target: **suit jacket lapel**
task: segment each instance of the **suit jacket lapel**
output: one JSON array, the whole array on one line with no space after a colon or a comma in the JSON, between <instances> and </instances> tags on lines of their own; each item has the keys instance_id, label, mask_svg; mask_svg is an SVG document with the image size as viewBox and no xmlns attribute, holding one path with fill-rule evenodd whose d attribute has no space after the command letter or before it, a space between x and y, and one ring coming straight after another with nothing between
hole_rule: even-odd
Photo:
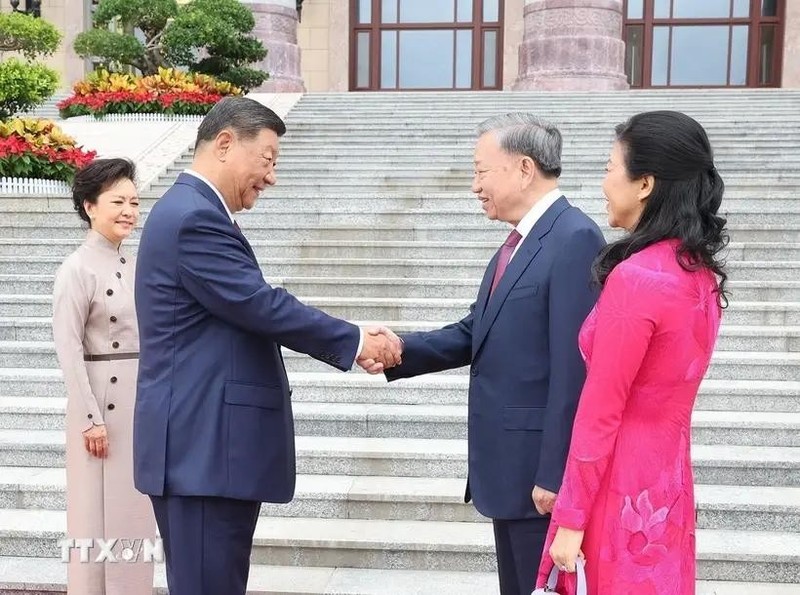
<instances>
[{"instance_id":1,"label":"suit jacket lapel","mask_svg":"<svg viewBox=\"0 0 800 595\"><path fill-rule=\"evenodd\" d=\"M202 180L190 174L185 173L181 173L178 177L175 183L176 185L180 184L189 186L198 192L205 198L224 215L226 219L230 219L228 213L214 190ZM233 227L235 235L240 239L253 259L257 261L256 256L252 248L240 229L231 223Z\"/></svg>"},{"instance_id":2,"label":"suit jacket lapel","mask_svg":"<svg viewBox=\"0 0 800 595\"><path fill-rule=\"evenodd\" d=\"M486 269L476 298L474 316L474 323L477 328L483 316L486 307L490 289L499 256L499 249L490 261Z\"/></svg>"},{"instance_id":3,"label":"suit jacket lapel","mask_svg":"<svg viewBox=\"0 0 800 595\"><path fill-rule=\"evenodd\" d=\"M509 293L541 249L541 240L552 228L555 221L561 213L569 207L568 201L562 196L552 205L536 223L524 240L517 252L513 257L495 290L493 294L489 297L478 325L478 332L473 341L473 357L477 354ZM492 279L496 265L497 255L495 261L495 266L491 267L491 275L484 275L484 285L487 278Z\"/></svg>"},{"instance_id":4,"label":"suit jacket lapel","mask_svg":"<svg viewBox=\"0 0 800 595\"><path fill-rule=\"evenodd\" d=\"M253 260L257 262L257 258L249 242L242 232L238 226L234 226L234 231L243 242L247 250L250 254Z\"/></svg>"}]
</instances>

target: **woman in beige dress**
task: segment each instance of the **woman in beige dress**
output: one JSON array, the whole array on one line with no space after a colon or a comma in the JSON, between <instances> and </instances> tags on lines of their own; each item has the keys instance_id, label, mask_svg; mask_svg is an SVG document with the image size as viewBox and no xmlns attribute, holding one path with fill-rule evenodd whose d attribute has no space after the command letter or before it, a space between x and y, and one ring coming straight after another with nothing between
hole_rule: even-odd
<instances>
[{"instance_id":1,"label":"woman in beige dress","mask_svg":"<svg viewBox=\"0 0 800 595\"><path fill-rule=\"evenodd\" d=\"M149 500L134 489L132 466L132 427L136 385L139 342L133 295L135 260L121 250L121 243L131 234L138 220L139 201L134 181L135 165L124 159L98 159L77 173L73 186L73 207L90 228L83 244L63 262L57 273L54 288L53 336L67 391L66 436L67 512L67 540L93 539L88 562L81 562L80 550L72 549L68 570L68 595L153 595L153 563L146 561L145 549L155 542L155 522ZM110 550L116 562L111 562L98 541L102 539L107 549L113 539L118 540Z\"/></svg>"}]
</instances>

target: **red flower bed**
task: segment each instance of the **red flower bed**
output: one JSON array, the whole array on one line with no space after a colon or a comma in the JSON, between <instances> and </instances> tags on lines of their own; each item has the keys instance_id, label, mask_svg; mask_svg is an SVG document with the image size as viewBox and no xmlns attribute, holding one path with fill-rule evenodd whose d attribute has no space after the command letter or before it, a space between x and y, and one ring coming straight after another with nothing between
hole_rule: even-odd
<instances>
[{"instance_id":1,"label":"red flower bed","mask_svg":"<svg viewBox=\"0 0 800 595\"><path fill-rule=\"evenodd\" d=\"M108 92L97 92L90 95L74 95L58 103L58 108L63 118L86 115L93 115L97 117L109 114L161 113L181 115L204 115L224 96L217 94L194 92L160 93L153 91L110 91Z\"/></svg>"},{"instance_id":2,"label":"red flower bed","mask_svg":"<svg viewBox=\"0 0 800 595\"><path fill-rule=\"evenodd\" d=\"M99 118L108 114L130 114L155 113L181 115L204 115L224 97L241 95L243 91L227 82L217 80L207 75L160 68L158 73L144 77L123 73L111 73L105 70L99 70L92 73L84 80L75 84L73 88L74 94L59 103L58 107L63 118L87 115L93 115Z\"/></svg>"},{"instance_id":3,"label":"red flower bed","mask_svg":"<svg viewBox=\"0 0 800 595\"><path fill-rule=\"evenodd\" d=\"M70 182L77 170L91 162L96 156L96 151L86 151L75 145L75 141L64 133L51 122L43 120L19 119L0 124L0 176L48 179Z\"/></svg>"}]
</instances>

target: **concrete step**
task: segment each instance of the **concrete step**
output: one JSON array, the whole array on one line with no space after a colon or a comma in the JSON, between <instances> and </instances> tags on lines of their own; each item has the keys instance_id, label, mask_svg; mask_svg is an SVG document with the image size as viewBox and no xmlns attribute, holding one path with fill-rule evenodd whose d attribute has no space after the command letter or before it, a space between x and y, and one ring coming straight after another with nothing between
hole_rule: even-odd
<instances>
[{"instance_id":1,"label":"concrete step","mask_svg":"<svg viewBox=\"0 0 800 595\"><path fill-rule=\"evenodd\" d=\"M299 103L287 118L287 127L295 130L301 126L310 133L320 130L335 129L357 131L359 136L365 131L380 129L392 132L405 131L411 133L441 130L451 130L458 131L473 128L487 118L502 112L508 104L501 98L495 105L458 102L458 110L443 108L435 103L427 105L426 126L415 125L424 108L420 105L383 106L366 103L351 103L353 113L345 110L343 118L332 118L329 107L319 109ZM767 130L779 130L783 121L788 129L800 126L797 110L792 111L791 105L775 106L775 114L768 110L757 114L740 111L734 103L730 113L720 114L695 106L686 107L711 133L735 131L741 124L759 124L748 129L740 128L742 135L757 135ZM551 105L548 109L548 120L554 124L566 135L566 131L573 131L577 134L599 133L629 118L632 112L620 103L615 106L602 106L597 113L588 117L583 111L574 109L567 111L564 106ZM433 106L436 110L436 119L430 118L430 110Z\"/></svg>"},{"instance_id":2,"label":"concrete step","mask_svg":"<svg viewBox=\"0 0 800 595\"><path fill-rule=\"evenodd\" d=\"M389 385L382 376L371 376L362 373L344 374L336 372L316 373L293 373L288 376L294 389L293 401L376 404L465 404L469 377L464 374L442 374L400 381ZM701 385L697 406L700 410L733 411L777 411L800 412L800 381L770 381L717 379L705 379ZM56 369L0 369L0 394L8 396L26 395L32 397L65 397L60 371Z\"/></svg>"},{"instance_id":3,"label":"concrete step","mask_svg":"<svg viewBox=\"0 0 800 595\"><path fill-rule=\"evenodd\" d=\"M340 277L279 277L266 274L266 281L274 286L281 286L297 296L314 296L364 298L386 298L411 299L415 298L456 299L475 299L480 283L480 279L418 278L349 277L345 284ZM727 285L732 301L764 302L771 301L800 302L800 281L730 281ZM54 278L53 274L0 274L0 295L48 295L52 293Z\"/></svg>"},{"instance_id":4,"label":"concrete step","mask_svg":"<svg viewBox=\"0 0 800 595\"><path fill-rule=\"evenodd\" d=\"M408 258L399 251L394 257L378 258L376 253L372 258L319 258L303 257L291 259L277 258L260 258L259 263L265 275L275 277L317 276L328 277L385 277L482 279L488 260L484 258L434 258L420 259ZM800 261L732 261L727 261L727 270L732 280L762 281L797 281L800 277ZM64 257L36 256L0 257L0 273L7 275L20 274L54 274L63 261Z\"/></svg>"},{"instance_id":5,"label":"concrete step","mask_svg":"<svg viewBox=\"0 0 800 595\"><path fill-rule=\"evenodd\" d=\"M458 259L478 259L488 262L498 249L498 242L485 241L436 242L350 241L322 241L278 242L263 240L251 240L250 244L259 259L268 258L296 259L301 258L344 258L351 259L373 258L379 255L386 256L399 255L411 259L449 258ZM60 240L42 239L0 238L0 258L16 257L23 254L27 257L63 258L70 254L83 243L83 238L77 235L73 238ZM735 242L729 245L723 256L728 260L739 262L766 261L800 261L800 242L750 243ZM139 242L138 233L134 238L125 242L125 249L131 252L138 251Z\"/></svg>"},{"instance_id":6,"label":"concrete step","mask_svg":"<svg viewBox=\"0 0 800 595\"><path fill-rule=\"evenodd\" d=\"M446 570L492 572L495 566L492 526L486 523L471 523L420 521L389 521L354 519L267 518L261 517L256 527L251 560L257 564L405 569L412 570ZM57 542L63 537L66 526L66 514L60 511L0 510L0 555L57 557L61 551Z\"/></svg>"},{"instance_id":7,"label":"concrete step","mask_svg":"<svg viewBox=\"0 0 800 595\"><path fill-rule=\"evenodd\" d=\"M382 175L343 176L335 170L331 170L328 176L321 175L280 174L278 183L301 192L331 193L335 195L348 192L355 188L366 190L384 190L395 191L401 189L417 193L451 191L466 191L471 187L472 176L458 176L444 173L423 177L414 174L398 175L390 172ZM752 176L737 178L727 177L726 183L743 192L756 192L771 184L776 187L789 191L800 186L800 177L784 177L770 178ZM579 191L598 195L601 191L602 170L590 176L581 176L573 177L565 174L560 181L561 188L567 196ZM173 179L169 178L168 182L158 181L150 186L148 192L158 195L163 194L171 187ZM331 141L320 140L319 143Z\"/></svg>"},{"instance_id":8,"label":"concrete step","mask_svg":"<svg viewBox=\"0 0 800 595\"><path fill-rule=\"evenodd\" d=\"M297 472L307 474L424 477L466 477L466 440L297 436ZM788 447L696 445L692 446L695 479L699 484L716 485L777 486L800 487L800 448ZM64 436L61 430L0 430L0 466L17 467L59 467L64 465Z\"/></svg>"},{"instance_id":9,"label":"concrete step","mask_svg":"<svg viewBox=\"0 0 800 595\"><path fill-rule=\"evenodd\" d=\"M756 486L752 487L742 486L726 486L698 485L695 492L698 527L706 529L789 532L800 532L800 488Z\"/></svg>"},{"instance_id":10,"label":"concrete step","mask_svg":"<svg viewBox=\"0 0 800 595\"><path fill-rule=\"evenodd\" d=\"M347 436L371 438L402 438L467 439L467 407L462 405L409 405L296 402L294 406L295 431L301 436ZM800 447L800 413L739 411L699 411L693 414L693 440L696 444ZM66 398L24 396L20 397L0 397L0 429L63 430Z\"/></svg>"},{"instance_id":11,"label":"concrete step","mask_svg":"<svg viewBox=\"0 0 800 595\"><path fill-rule=\"evenodd\" d=\"M346 476L299 475L294 500L288 504L262 504L260 515L274 517L346 518L393 520L422 520L468 522L489 522L470 505L464 503L464 480L457 478L357 477ZM2 467L0 471L0 508L12 508L46 510L64 510L66 506L65 492L66 486L65 469L59 468ZM791 488L775 488L786 498L795 498ZM763 507L763 515L772 514L770 504ZM793 510L793 500L784 503L787 510ZM718 500L725 501L721 495Z\"/></svg>"},{"instance_id":12,"label":"concrete step","mask_svg":"<svg viewBox=\"0 0 800 595\"><path fill-rule=\"evenodd\" d=\"M305 297L304 302L334 316L350 320L391 320L422 321L449 323L465 317L474 299L400 298L339 298ZM725 323L738 326L800 326L800 302L732 302L723 314ZM51 317L51 297L45 296L5 295L0 298L0 340L49 340L40 336L26 336L11 330L26 326L27 319Z\"/></svg>"},{"instance_id":13,"label":"concrete step","mask_svg":"<svg viewBox=\"0 0 800 595\"><path fill-rule=\"evenodd\" d=\"M687 110L705 122L717 121L735 124L753 121L797 117L796 97L766 98L711 96L704 101L698 97L667 96L642 100L627 93L606 102L603 98L597 99L597 111L590 114L585 111L588 94L578 93L576 97L549 97L531 94L481 91L486 95L479 98L462 97L462 92L458 93L458 103L436 95L426 98L380 101L354 96L323 102L310 102L310 95L305 96L287 116L287 122L296 123L316 115L331 120L331 113L342 114L342 118L348 118L362 123L365 115L376 113L383 122L386 115L393 116L406 125L419 123L421 117L430 118L431 108L435 106L437 116L463 121L467 118L481 119L507 110L518 111L526 109L536 111L545 110L568 121L587 124L602 123L618 123L620 118L627 118L637 110L663 109L667 101L673 109ZM721 105L727 110L722 114L712 108ZM595 96L591 95L592 107L595 108ZM388 93L388 95L404 95L405 93Z\"/></svg>"},{"instance_id":14,"label":"concrete step","mask_svg":"<svg viewBox=\"0 0 800 595\"><path fill-rule=\"evenodd\" d=\"M247 594L252 595L399 595L494 595L499 594L496 572L419 571L405 570L281 566L255 565L251 565ZM32 595L66 593L66 566L55 558L23 557L2 557L0 563L0 595ZM772 583L749 583L726 581L708 581L698 580L696 595L800 595L800 585ZM154 595L167 595L164 564L156 564Z\"/></svg>"},{"instance_id":15,"label":"concrete step","mask_svg":"<svg viewBox=\"0 0 800 595\"><path fill-rule=\"evenodd\" d=\"M254 564L250 568L247 595L325 595L335 593L341 595L419 595L435 593L443 595L494 595L498 593L496 572L470 572L318 567L274 566ZM0 557L0 595L38 595L66 593L66 565L54 558L28 557ZM153 595L167 595L165 565L156 563ZM700 582L700 595L728 595L728 591L717 591L713 583ZM779 591L772 595L796 595L791 591ZM788 585L775 585L780 589ZM749 591L758 595L759 591ZM711 589L705 593L702 589ZM761 587L750 585L756 589Z\"/></svg>"},{"instance_id":16,"label":"concrete step","mask_svg":"<svg viewBox=\"0 0 800 595\"><path fill-rule=\"evenodd\" d=\"M800 352L716 351L713 356L706 377L711 379L734 380L800 380ZM17 346L5 339L0 348L0 359L5 358L7 363L23 363L22 366L6 366L8 371L29 369L44 370L32 365L35 363L55 363L52 351L44 352L40 346L27 343ZM326 364L303 354L286 351L286 367L290 372L323 373L328 372L332 369ZM466 367L445 371L443 374L466 375L470 370ZM32 354L29 363L25 363L28 353ZM346 317L350 319L356 319L365 317ZM455 321L459 317L453 316L451 320Z\"/></svg>"},{"instance_id":17,"label":"concrete step","mask_svg":"<svg viewBox=\"0 0 800 595\"><path fill-rule=\"evenodd\" d=\"M414 190L401 188L396 190L384 189L364 191L356 186L337 195L335 203L331 201L330 194L310 191L288 185L280 184L266 190L254 212L268 211L273 208L276 197L280 197L280 205L285 210L295 212L317 212L332 208L344 212L366 212L376 208L381 211L402 211L408 209L458 210L471 208L478 204L475 195L466 188L455 191ZM722 209L737 212L767 208L773 211L792 209L797 205L795 188L774 187L764 188L757 192L743 190L727 183ZM37 195L1 195L0 200L0 213L58 213L75 215L71 199L67 196L60 197ZM588 192L574 191L566 195L572 205L588 212L602 212L605 207L605 199L602 192ZM148 212L161 195L144 190L140 195L140 208L143 213ZM191 160L169 170L169 174L163 176L161 182L166 183L174 179L177 174L190 166ZM420 156L420 162L429 164L431 157ZM599 168L603 168L608 156L603 155ZM784 167L794 167L793 163L783 161ZM308 159L320 159L315 155L309 155ZM471 170L465 170L467 175L471 175ZM364 158L358 157L360 163Z\"/></svg>"},{"instance_id":18,"label":"concrete step","mask_svg":"<svg viewBox=\"0 0 800 595\"><path fill-rule=\"evenodd\" d=\"M413 177L415 173L421 180L445 175L471 181L474 175L474 168L468 154L459 159L426 160L421 156L414 160L363 159L359 156L348 156L321 168L319 157L300 155L286 158L281 154L280 172L277 178L282 182L312 176L325 178L334 177L337 171L341 176L345 171L347 177L359 177L380 178L386 175L408 177ZM797 168L800 162L789 159L773 159L747 160L744 155L741 161L730 160L725 164L716 165L723 179L735 187L741 182L771 174L788 181L796 179L785 175L787 168ZM577 181L588 182L602 180L605 162L609 158L607 154L588 157L580 160L563 161L562 181L567 186ZM188 163L184 162L168 167L164 172L164 176L174 178L187 168Z\"/></svg>"},{"instance_id":19,"label":"concrete step","mask_svg":"<svg viewBox=\"0 0 800 595\"><path fill-rule=\"evenodd\" d=\"M282 140L281 148L302 149L313 151L314 147L322 150L326 147L347 147L347 150L372 148L374 156L387 146L394 145L448 148L455 147L463 151L462 155L471 154L477 137L472 131L476 128L465 124L460 131L449 134L438 135L432 143L430 139L411 139L412 142L403 141L385 142L382 136L362 137L352 135L348 138L342 138L342 134L321 139L316 135L297 135L290 132ZM750 150L763 151L790 151L797 148L798 143L796 135L782 135L752 136L744 139L731 134L715 134L711 139L715 151L722 151L732 155ZM611 126L595 134L564 138L562 150L567 155L580 155L582 150L589 149L591 155L596 155L609 150L612 142ZM423 147L420 151L423 155L428 149Z\"/></svg>"},{"instance_id":20,"label":"concrete step","mask_svg":"<svg viewBox=\"0 0 800 595\"><path fill-rule=\"evenodd\" d=\"M787 380L794 381L800 379L800 353L728 352L716 351L712 357L712 361L706 376L711 379L728 380Z\"/></svg>"},{"instance_id":21,"label":"concrete step","mask_svg":"<svg viewBox=\"0 0 800 595\"><path fill-rule=\"evenodd\" d=\"M436 222L426 221L377 225L369 225L355 222L348 224L316 224L300 220L291 228L275 225L266 218L258 222L250 221L244 231L249 241L263 240L281 242L298 242L307 240L324 241L392 241L400 242L437 241L441 242L470 240L492 242L500 246L507 234L508 227L484 221L474 224L455 227ZM0 219L0 237L8 238L60 240L81 238L85 236L85 230L75 218L69 225L58 225L46 223L39 225L22 222L11 225ZM800 227L776 221L775 223L754 225L729 223L727 228L736 242L777 242L800 243ZM621 232L609 230L605 224L601 227L608 238L621 237Z\"/></svg>"},{"instance_id":22,"label":"concrete step","mask_svg":"<svg viewBox=\"0 0 800 595\"><path fill-rule=\"evenodd\" d=\"M388 168L394 165L401 170L418 164L424 170L438 168L442 169L453 168L469 173L473 173L471 161L474 137L468 142L443 143L424 148L409 146L381 147L380 151L362 146L349 147L337 151L327 147L320 147L314 150L307 146L296 145L288 139L281 147L280 158L280 169L294 169L294 165L306 167L316 158L318 163L325 163L328 168L335 163L337 167L346 167L348 171L377 166ZM777 165L783 164L790 168L800 162L800 156L791 152L788 147L778 148L764 147L748 159L748 150L752 150L751 146L733 141L728 143L722 143L722 149L717 148L715 165L724 176L748 172L758 172L761 165L766 169L760 171L778 170ZM562 170L571 173L590 169L597 173L602 170L603 160L608 158L609 146L586 147L575 141L562 151ZM169 173L178 173L190 165L193 155L188 154L178 159L164 170Z\"/></svg>"},{"instance_id":23,"label":"concrete step","mask_svg":"<svg viewBox=\"0 0 800 595\"><path fill-rule=\"evenodd\" d=\"M455 478L372 477L301 475L297 478L297 486L294 500L288 504L261 504L261 516L288 517L432 521L445 522L489 522L471 504L464 504L465 480ZM800 487L780 487L712 486L701 485L696 488L698 528L757 531L800 532ZM66 488L65 469L58 468L2 467L0 471L0 508L46 510L64 510L66 506L65 492Z\"/></svg>"},{"instance_id":24,"label":"concrete step","mask_svg":"<svg viewBox=\"0 0 800 595\"><path fill-rule=\"evenodd\" d=\"M325 224L329 226L344 225L358 226L391 224L402 226L411 223L438 222L454 228L480 224L490 226L477 200L468 198L462 205L452 209L438 208L406 208L349 212L331 207L305 212L300 215L295 211L280 205L271 205L265 200L266 204L252 211L237 213L237 220L246 234L249 227L259 227L264 225L290 227ZM778 224L800 227L800 205L775 208L767 205L755 212L751 206L731 205L721 211L731 224L746 225ZM53 213L14 211L3 215L5 225L26 225L65 226L80 228L79 221L74 213L58 212ZM607 228L607 214L605 202L598 201L584 212ZM145 223L148 214L147 210L141 214L140 223ZM495 223L496 227L508 230L508 225ZM461 240L477 241L473 237L465 236ZM800 176L796 187L800 188Z\"/></svg>"},{"instance_id":25,"label":"concrete step","mask_svg":"<svg viewBox=\"0 0 800 595\"><path fill-rule=\"evenodd\" d=\"M721 352L759 352L792 353L800 352L800 326L791 327L769 326L733 326L723 325L715 348ZM22 341L14 340L6 341L0 340L0 368L32 368L43 369L59 367L53 344L47 341ZM386 326L399 333L430 330L440 328L441 324L433 322L398 322L390 321L380 323L381 326ZM326 370L310 362L299 362L290 351L285 354L290 371L301 371L305 369Z\"/></svg>"},{"instance_id":26,"label":"concrete step","mask_svg":"<svg viewBox=\"0 0 800 595\"><path fill-rule=\"evenodd\" d=\"M387 521L352 519L263 518L257 523L251 560L258 564L269 564L331 567L413 569L492 572L495 568L494 546L491 526L487 523L469 523L422 521ZM697 530L698 578L714 580L742 580L792 583L800 579L800 535L791 533L709 530ZM57 511L0 510L0 555L57 557L61 554L57 542L63 536L66 525L66 513Z\"/></svg>"},{"instance_id":27,"label":"concrete step","mask_svg":"<svg viewBox=\"0 0 800 595\"><path fill-rule=\"evenodd\" d=\"M291 125L283 142L287 145L298 137L307 142L311 140L341 142L344 147L348 141L358 140L362 143L372 142L377 144L382 141L388 144L402 140L402 142L417 142L431 140L450 142L460 139L475 140L475 126L482 118L475 118L468 122L427 126L423 128L405 129L395 124L383 125L376 122L380 115L371 114L372 121L365 122L354 136L352 129L329 122L325 124L296 122ZM742 147L747 140L766 140L773 137L778 141L797 142L798 127L796 122L787 122L786 127L782 130L778 124L765 125L765 129L757 131L743 131L731 126L718 127L709 135L713 145L714 141L738 141ZM608 122L582 128L563 124L559 125L566 146L574 146L596 142L610 143L613 138L613 124Z\"/></svg>"}]
</instances>

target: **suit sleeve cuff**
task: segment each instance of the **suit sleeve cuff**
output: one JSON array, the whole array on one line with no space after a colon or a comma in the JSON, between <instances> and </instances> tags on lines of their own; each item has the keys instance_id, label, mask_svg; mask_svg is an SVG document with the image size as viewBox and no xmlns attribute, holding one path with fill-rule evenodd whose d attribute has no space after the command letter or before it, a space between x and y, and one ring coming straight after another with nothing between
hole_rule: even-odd
<instances>
[{"instance_id":1,"label":"suit sleeve cuff","mask_svg":"<svg viewBox=\"0 0 800 595\"><path fill-rule=\"evenodd\" d=\"M355 367L357 361L361 355L364 345L364 329L359 327L359 343L356 352L356 356L351 367Z\"/></svg>"}]
</instances>

